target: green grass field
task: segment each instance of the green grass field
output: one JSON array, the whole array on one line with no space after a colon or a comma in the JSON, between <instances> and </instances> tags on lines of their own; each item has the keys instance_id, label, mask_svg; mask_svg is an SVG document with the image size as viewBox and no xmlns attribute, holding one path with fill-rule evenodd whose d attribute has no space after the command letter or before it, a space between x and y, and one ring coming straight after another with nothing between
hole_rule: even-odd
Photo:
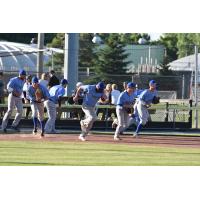
<instances>
[{"instance_id":1,"label":"green grass field","mask_svg":"<svg viewBox=\"0 0 200 200\"><path fill-rule=\"evenodd\" d=\"M53 166L57 165L74 166L196 166L200 166L200 149L196 148L179 148L139 146L125 145L121 144L117 145L115 144L83 143L59 142L34 142L4 141L0 141L0 166L28 166L26 165L34 166Z\"/></svg>"}]
</instances>

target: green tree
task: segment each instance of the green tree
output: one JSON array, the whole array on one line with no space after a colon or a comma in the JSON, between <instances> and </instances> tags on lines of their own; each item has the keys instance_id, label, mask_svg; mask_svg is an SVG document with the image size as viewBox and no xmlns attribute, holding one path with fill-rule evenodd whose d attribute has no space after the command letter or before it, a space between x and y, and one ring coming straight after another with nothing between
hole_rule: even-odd
<instances>
[{"instance_id":1,"label":"green tree","mask_svg":"<svg viewBox=\"0 0 200 200\"><path fill-rule=\"evenodd\" d=\"M198 33L179 33L178 36L178 42L177 44L178 48L178 52L179 58L193 54L194 54L194 45L199 45L200 43L200 34Z\"/></svg>"},{"instance_id":2,"label":"green tree","mask_svg":"<svg viewBox=\"0 0 200 200\"><path fill-rule=\"evenodd\" d=\"M177 59L178 57L178 49L177 45L178 39L178 34L174 33L164 33L160 38L160 40L158 40L157 44L161 44L165 46L166 48L167 60L170 62Z\"/></svg>"},{"instance_id":3,"label":"green tree","mask_svg":"<svg viewBox=\"0 0 200 200\"><path fill-rule=\"evenodd\" d=\"M3 40L12 42L16 42L30 44L30 42L32 38L36 38L37 39L38 34L36 33L0 33L0 40ZM45 42L44 40L45 45L50 42L51 42L53 38L54 38L56 34L54 33L45 33Z\"/></svg>"},{"instance_id":4,"label":"green tree","mask_svg":"<svg viewBox=\"0 0 200 200\"><path fill-rule=\"evenodd\" d=\"M168 57L164 57L163 62L162 64L161 62L159 69L158 67L159 71L159 74L164 76L169 75L173 75L173 71L169 69L170 65L168 64L169 62Z\"/></svg>"},{"instance_id":5,"label":"green tree","mask_svg":"<svg viewBox=\"0 0 200 200\"><path fill-rule=\"evenodd\" d=\"M55 37L53 38L52 42L48 44L48 47L59 48L64 49L64 45L65 37L64 33L57 33ZM56 53L53 55L54 65L54 70L59 71L61 72L64 65L64 54L60 54ZM47 65L51 65L49 62Z\"/></svg>"},{"instance_id":6,"label":"green tree","mask_svg":"<svg viewBox=\"0 0 200 200\"><path fill-rule=\"evenodd\" d=\"M120 41L120 35L115 33L114 34L110 34L108 38L105 40L106 44L97 51L97 56L98 58L95 63L95 71L97 75L98 73L98 78L101 80L112 82L113 80L111 75L116 74L125 74L126 70L126 67L129 62L125 62L126 57L127 59L128 54L125 53L125 48L124 50L125 45Z\"/></svg>"},{"instance_id":7,"label":"green tree","mask_svg":"<svg viewBox=\"0 0 200 200\"><path fill-rule=\"evenodd\" d=\"M94 66L94 59L96 59L96 55L94 51L95 44L92 43L93 35L94 34L88 33L81 33L79 36L79 67L82 68L90 68Z\"/></svg>"}]
</instances>

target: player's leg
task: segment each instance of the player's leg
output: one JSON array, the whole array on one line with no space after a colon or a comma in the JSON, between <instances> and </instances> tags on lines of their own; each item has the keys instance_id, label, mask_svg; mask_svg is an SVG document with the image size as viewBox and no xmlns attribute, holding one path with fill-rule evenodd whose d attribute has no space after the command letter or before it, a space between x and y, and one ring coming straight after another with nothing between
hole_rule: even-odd
<instances>
[{"instance_id":1,"label":"player's leg","mask_svg":"<svg viewBox=\"0 0 200 200\"><path fill-rule=\"evenodd\" d=\"M85 136L87 135L86 128L84 124L84 120L80 120L81 130L81 134L79 135L79 139L83 141L86 141ZM82 106L82 109L85 115L85 119L87 119L87 109Z\"/></svg>"},{"instance_id":2,"label":"player's leg","mask_svg":"<svg viewBox=\"0 0 200 200\"><path fill-rule=\"evenodd\" d=\"M119 136L120 132L124 131L123 130L124 122L124 110L117 107L116 110L117 117L118 121L118 126L117 124L116 130L114 136L114 140L119 140L120 139Z\"/></svg>"},{"instance_id":3,"label":"player's leg","mask_svg":"<svg viewBox=\"0 0 200 200\"><path fill-rule=\"evenodd\" d=\"M44 103L37 103L38 114L38 118L40 123L41 131L41 137L45 136L44 135L44 128L45 124L44 119Z\"/></svg>"},{"instance_id":4,"label":"player's leg","mask_svg":"<svg viewBox=\"0 0 200 200\"><path fill-rule=\"evenodd\" d=\"M22 117L23 110L23 106L22 99L18 97L13 97L15 98L15 102L16 110L17 111L15 117L15 118L12 124L12 128L17 131L19 131L19 129L17 127Z\"/></svg>"},{"instance_id":5,"label":"player's leg","mask_svg":"<svg viewBox=\"0 0 200 200\"><path fill-rule=\"evenodd\" d=\"M97 119L96 110L95 112L95 107L89 107L88 112L88 117L86 121L87 127L86 126L86 131L87 133L92 129L93 125L93 124Z\"/></svg>"},{"instance_id":6,"label":"player's leg","mask_svg":"<svg viewBox=\"0 0 200 200\"><path fill-rule=\"evenodd\" d=\"M148 112L147 108L143 105L142 104L140 101L137 105L137 108L139 119L140 120L137 126L136 131L134 134L134 136L137 136L138 134L141 130L143 126L147 123L148 119Z\"/></svg>"},{"instance_id":7,"label":"player's leg","mask_svg":"<svg viewBox=\"0 0 200 200\"><path fill-rule=\"evenodd\" d=\"M34 103L31 103L31 105L32 115L34 128L33 129L33 134L36 134L37 132L38 118L37 119L38 113L38 112L37 108L36 103L32 102Z\"/></svg>"},{"instance_id":8,"label":"player's leg","mask_svg":"<svg viewBox=\"0 0 200 200\"><path fill-rule=\"evenodd\" d=\"M54 114L55 116L54 112L56 112L55 109L55 103L51 102L53 101L47 100L44 104L47 110L48 118L48 119L45 125L45 132L47 133L51 133L53 130L53 124L55 123L55 119Z\"/></svg>"},{"instance_id":9,"label":"player's leg","mask_svg":"<svg viewBox=\"0 0 200 200\"><path fill-rule=\"evenodd\" d=\"M6 128L8 123L8 121L12 114L12 112L14 108L15 104L15 100L13 95L11 94L9 94L8 99L8 109L3 118L2 123L2 129L5 133L6 132Z\"/></svg>"}]
</instances>

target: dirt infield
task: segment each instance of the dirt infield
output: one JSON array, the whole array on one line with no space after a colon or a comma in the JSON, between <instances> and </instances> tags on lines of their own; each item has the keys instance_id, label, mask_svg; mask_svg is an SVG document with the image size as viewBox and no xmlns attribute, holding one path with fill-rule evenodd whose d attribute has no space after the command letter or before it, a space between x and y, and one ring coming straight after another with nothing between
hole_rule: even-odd
<instances>
[{"instance_id":1,"label":"dirt infield","mask_svg":"<svg viewBox=\"0 0 200 200\"><path fill-rule=\"evenodd\" d=\"M121 136L122 140L118 141L114 141L113 139L113 135L108 135L92 134L87 137L87 141L84 143L97 143L118 144L136 145L151 146L158 146L181 147L185 147L200 148L200 137L184 136L157 136L145 135L141 135L136 138L134 138L130 135L125 135ZM82 141L78 140L78 134L46 134L44 138L40 138L40 136L38 135L33 135L29 133L23 132L24 133L14 134L0 134L0 141L35 141L62 142L78 142L82 143Z\"/></svg>"}]
</instances>

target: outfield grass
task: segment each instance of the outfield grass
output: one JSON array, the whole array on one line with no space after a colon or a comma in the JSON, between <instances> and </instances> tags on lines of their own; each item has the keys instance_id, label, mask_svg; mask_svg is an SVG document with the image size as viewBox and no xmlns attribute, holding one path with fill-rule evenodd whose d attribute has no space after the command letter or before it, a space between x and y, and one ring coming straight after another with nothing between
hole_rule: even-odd
<instances>
[{"instance_id":1,"label":"outfield grass","mask_svg":"<svg viewBox=\"0 0 200 200\"><path fill-rule=\"evenodd\" d=\"M200 165L200 149L196 148L182 148L156 147L134 146L130 145L102 144L79 143L57 142L38 142L0 141L0 165L5 166L28 166L26 165L35 166L53 166L57 165L80 166L191 166Z\"/></svg>"}]
</instances>

